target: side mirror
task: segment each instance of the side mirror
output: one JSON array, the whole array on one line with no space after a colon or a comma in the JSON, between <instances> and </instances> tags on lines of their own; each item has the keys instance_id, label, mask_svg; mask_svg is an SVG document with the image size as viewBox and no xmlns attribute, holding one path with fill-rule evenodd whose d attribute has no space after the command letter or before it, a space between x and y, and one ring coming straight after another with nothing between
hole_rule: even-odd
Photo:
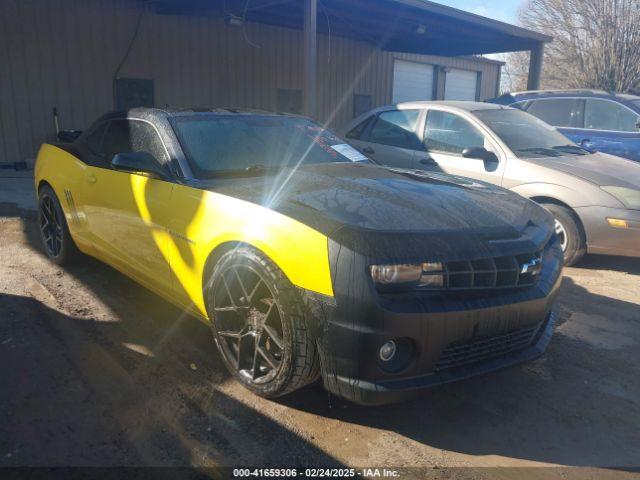
<instances>
[{"instance_id":1,"label":"side mirror","mask_svg":"<svg viewBox=\"0 0 640 480\"><path fill-rule=\"evenodd\" d=\"M489 151L483 147L471 147L465 148L462 152L462 156L466 158L479 159L486 161L493 162L498 162L498 159L495 153Z\"/></svg>"},{"instance_id":2,"label":"side mirror","mask_svg":"<svg viewBox=\"0 0 640 480\"><path fill-rule=\"evenodd\" d=\"M119 153L114 156L111 162L111 166L115 170L132 173L143 173L154 178L158 178L163 179L167 178L167 173L154 157L154 156L147 152L129 152L125 153Z\"/></svg>"}]
</instances>

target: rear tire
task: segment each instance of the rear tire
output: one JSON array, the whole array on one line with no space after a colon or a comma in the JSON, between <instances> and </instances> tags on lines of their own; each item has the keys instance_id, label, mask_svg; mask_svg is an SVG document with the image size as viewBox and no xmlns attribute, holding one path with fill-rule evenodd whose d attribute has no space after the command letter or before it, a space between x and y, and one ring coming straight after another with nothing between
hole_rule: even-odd
<instances>
[{"instance_id":1,"label":"rear tire","mask_svg":"<svg viewBox=\"0 0 640 480\"><path fill-rule=\"evenodd\" d=\"M60 266L67 265L75 262L79 258L80 253L75 243L70 234L64 213L57 197L50 185L45 185L40 188L38 196L38 223L40 230L40 235L45 252L50 260Z\"/></svg>"},{"instance_id":2,"label":"rear tire","mask_svg":"<svg viewBox=\"0 0 640 480\"><path fill-rule=\"evenodd\" d=\"M315 340L310 333L305 318L306 310L299 293L275 264L262 254L249 247L239 247L223 255L214 267L207 296L207 304L215 341L227 369L244 386L259 396L273 398L284 395L315 381L319 375L319 360Z\"/></svg>"},{"instance_id":3,"label":"rear tire","mask_svg":"<svg viewBox=\"0 0 640 480\"><path fill-rule=\"evenodd\" d=\"M554 216L556 233L558 236L564 252L564 266L570 266L575 264L582 258L586 252L586 242L578 220L573 212L568 208L555 204L547 203L541 205L545 208Z\"/></svg>"}]
</instances>

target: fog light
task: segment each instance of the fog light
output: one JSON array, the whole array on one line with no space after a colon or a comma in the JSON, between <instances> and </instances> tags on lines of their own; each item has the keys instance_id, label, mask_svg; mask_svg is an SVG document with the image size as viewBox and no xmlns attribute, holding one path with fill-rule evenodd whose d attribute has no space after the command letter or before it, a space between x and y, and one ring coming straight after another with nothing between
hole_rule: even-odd
<instances>
[{"instance_id":1,"label":"fog light","mask_svg":"<svg viewBox=\"0 0 640 480\"><path fill-rule=\"evenodd\" d=\"M385 342L380 349L379 354L380 359L384 362L388 362L392 360L396 353L396 343L392 340L388 340L390 341Z\"/></svg>"}]
</instances>

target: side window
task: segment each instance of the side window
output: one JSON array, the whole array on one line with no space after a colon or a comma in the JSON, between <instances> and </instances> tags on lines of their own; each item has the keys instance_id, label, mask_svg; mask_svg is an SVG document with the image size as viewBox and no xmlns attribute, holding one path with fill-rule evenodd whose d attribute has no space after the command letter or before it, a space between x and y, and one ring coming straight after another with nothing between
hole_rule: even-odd
<instances>
[{"instance_id":1,"label":"side window","mask_svg":"<svg viewBox=\"0 0 640 480\"><path fill-rule=\"evenodd\" d=\"M606 100L594 99L586 99L584 117L584 128L588 129L633 132L638 132L639 129L640 117L624 106L614 102Z\"/></svg>"},{"instance_id":2,"label":"side window","mask_svg":"<svg viewBox=\"0 0 640 480\"><path fill-rule=\"evenodd\" d=\"M526 111L531 102L529 101L519 101L521 102L516 102L508 106L515 108Z\"/></svg>"},{"instance_id":3,"label":"side window","mask_svg":"<svg viewBox=\"0 0 640 480\"><path fill-rule=\"evenodd\" d=\"M556 99L533 100L530 105L525 111L539 118L550 125L557 127L570 127L575 125L574 119L577 109L577 104L579 100L575 99L565 99L560 98Z\"/></svg>"},{"instance_id":4,"label":"side window","mask_svg":"<svg viewBox=\"0 0 640 480\"><path fill-rule=\"evenodd\" d=\"M110 162L116 153L124 153L133 151L131 145L131 140L129 124L128 120L114 120L109 122L107 130L103 140L101 154L105 157L105 161Z\"/></svg>"},{"instance_id":5,"label":"side window","mask_svg":"<svg viewBox=\"0 0 640 480\"><path fill-rule=\"evenodd\" d=\"M102 152L101 148L102 146L102 142L108 123L104 122L99 125L87 136L85 140L85 144L89 151L95 155L100 155Z\"/></svg>"},{"instance_id":6,"label":"side window","mask_svg":"<svg viewBox=\"0 0 640 480\"><path fill-rule=\"evenodd\" d=\"M422 147L416 131L420 110L392 110L380 113L377 117L369 135L369 141L371 142L394 146L412 149L421 149Z\"/></svg>"},{"instance_id":7,"label":"side window","mask_svg":"<svg viewBox=\"0 0 640 480\"><path fill-rule=\"evenodd\" d=\"M110 162L115 154L119 153L134 152L139 152L143 151L152 154L159 162L164 164L168 159L163 146L156 132L151 125L145 122L133 120L112 120L109 124L102 145L102 152L106 162Z\"/></svg>"},{"instance_id":8,"label":"side window","mask_svg":"<svg viewBox=\"0 0 640 480\"><path fill-rule=\"evenodd\" d=\"M428 111L425 127L425 145L429 151L443 152L447 153L460 154L465 148L476 147L484 147L484 137L480 131L466 120L455 114L449 112L434 110Z\"/></svg>"},{"instance_id":9,"label":"side window","mask_svg":"<svg viewBox=\"0 0 640 480\"><path fill-rule=\"evenodd\" d=\"M346 134L346 138L353 139L360 139L368 126L371 122L374 117L370 116L355 127Z\"/></svg>"}]
</instances>

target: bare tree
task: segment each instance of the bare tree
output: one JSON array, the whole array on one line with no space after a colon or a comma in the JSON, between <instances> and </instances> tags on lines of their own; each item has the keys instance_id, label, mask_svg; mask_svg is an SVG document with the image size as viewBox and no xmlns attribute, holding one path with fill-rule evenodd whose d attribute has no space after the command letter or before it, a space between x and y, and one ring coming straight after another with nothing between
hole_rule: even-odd
<instances>
[{"instance_id":1,"label":"bare tree","mask_svg":"<svg viewBox=\"0 0 640 480\"><path fill-rule=\"evenodd\" d=\"M543 88L596 88L618 92L640 91L640 0L528 0L519 11L520 23L526 27L553 36L554 41L546 46L542 82ZM519 87L522 83L522 75L526 68L526 54L517 53L509 58L514 78L519 78Z\"/></svg>"},{"instance_id":2,"label":"bare tree","mask_svg":"<svg viewBox=\"0 0 640 480\"><path fill-rule=\"evenodd\" d=\"M501 84L501 92L510 92L526 90L528 78L529 55L528 52L514 52L506 54L505 63L502 71Z\"/></svg>"}]
</instances>

